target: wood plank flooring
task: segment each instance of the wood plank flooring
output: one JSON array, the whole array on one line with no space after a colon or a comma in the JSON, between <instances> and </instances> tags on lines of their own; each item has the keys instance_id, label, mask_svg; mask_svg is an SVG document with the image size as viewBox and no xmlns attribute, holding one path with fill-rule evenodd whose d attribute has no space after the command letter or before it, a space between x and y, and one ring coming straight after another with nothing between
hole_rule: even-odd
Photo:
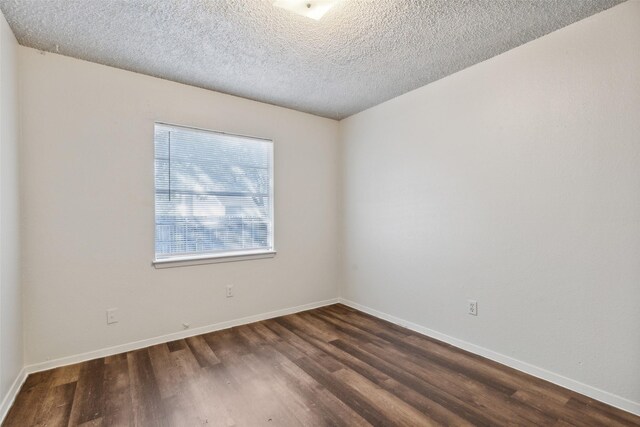
<instances>
[{"instance_id":1,"label":"wood plank flooring","mask_svg":"<svg viewBox=\"0 0 640 427\"><path fill-rule=\"evenodd\" d=\"M536 425L551 426L640 426L640 418L544 381L341 305L334 305L309 311L177 341L30 375L4 422L4 426L196 426L415 426L449 425L464 426Z\"/></svg>"}]
</instances>

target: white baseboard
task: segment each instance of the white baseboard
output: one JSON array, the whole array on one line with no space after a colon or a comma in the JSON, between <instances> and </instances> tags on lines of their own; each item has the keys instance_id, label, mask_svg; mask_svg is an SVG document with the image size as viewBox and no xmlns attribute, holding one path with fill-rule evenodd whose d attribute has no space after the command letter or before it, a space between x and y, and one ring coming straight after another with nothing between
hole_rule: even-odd
<instances>
[{"instance_id":1,"label":"white baseboard","mask_svg":"<svg viewBox=\"0 0 640 427\"><path fill-rule=\"evenodd\" d=\"M489 359L568 389L636 415L640 415L640 403L629 400L619 396L574 380L544 369L513 358L482 347L447 335L371 308L340 297L339 302L345 305L379 318L404 327L419 333L442 341L462 349Z\"/></svg>"},{"instance_id":2,"label":"white baseboard","mask_svg":"<svg viewBox=\"0 0 640 427\"><path fill-rule=\"evenodd\" d=\"M0 425L4 420L14 402L16 397L18 394L28 375L26 368L23 367L12 384L10 388L4 397L0 406Z\"/></svg>"},{"instance_id":3,"label":"white baseboard","mask_svg":"<svg viewBox=\"0 0 640 427\"><path fill-rule=\"evenodd\" d=\"M26 373L28 374L47 370L68 365L139 349L176 340L247 324L329 305L339 302L338 298L326 300L297 306L251 316L241 318L204 326L133 342L92 351L25 366Z\"/></svg>"}]
</instances>

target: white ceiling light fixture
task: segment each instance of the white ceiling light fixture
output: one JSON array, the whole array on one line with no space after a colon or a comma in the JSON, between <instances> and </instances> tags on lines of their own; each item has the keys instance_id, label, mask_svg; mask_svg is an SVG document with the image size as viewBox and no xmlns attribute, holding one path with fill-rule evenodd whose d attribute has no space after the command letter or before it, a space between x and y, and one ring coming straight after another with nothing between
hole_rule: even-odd
<instances>
[{"instance_id":1,"label":"white ceiling light fixture","mask_svg":"<svg viewBox=\"0 0 640 427\"><path fill-rule=\"evenodd\" d=\"M334 5L341 0L277 0L273 2L274 6L285 9L291 12L316 20L320 20Z\"/></svg>"}]
</instances>

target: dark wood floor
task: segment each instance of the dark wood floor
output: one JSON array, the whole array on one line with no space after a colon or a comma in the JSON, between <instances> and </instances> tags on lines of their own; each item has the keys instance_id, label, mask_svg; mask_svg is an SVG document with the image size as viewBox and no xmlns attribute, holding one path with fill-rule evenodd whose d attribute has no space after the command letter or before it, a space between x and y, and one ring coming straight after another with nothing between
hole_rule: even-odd
<instances>
[{"instance_id":1,"label":"dark wood floor","mask_svg":"<svg viewBox=\"0 0 640 427\"><path fill-rule=\"evenodd\" d=\"M48 425L119 426L259 426L466 425L640 426L640 418L554 385L341 305L335 305L186 339L30 375L3 425L8 426Z\"/></svg>"}]
</instances>

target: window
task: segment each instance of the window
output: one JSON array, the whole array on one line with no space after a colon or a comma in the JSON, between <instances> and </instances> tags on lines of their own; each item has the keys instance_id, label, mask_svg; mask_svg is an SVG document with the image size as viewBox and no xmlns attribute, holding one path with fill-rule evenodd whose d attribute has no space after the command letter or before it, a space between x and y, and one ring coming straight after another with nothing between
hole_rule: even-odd
<instances>
[{"instance_id":1,"label":"window","mask_svg":"<svg viewBox=\"0 0 640 427\"><path fill-rule=\"evenodd\" d=\"M273 233L273 143L269 140L157 123L154 134L155 156L155 265L193 260L229 259L274 254Z\"/></svg>"}]
</instances>

